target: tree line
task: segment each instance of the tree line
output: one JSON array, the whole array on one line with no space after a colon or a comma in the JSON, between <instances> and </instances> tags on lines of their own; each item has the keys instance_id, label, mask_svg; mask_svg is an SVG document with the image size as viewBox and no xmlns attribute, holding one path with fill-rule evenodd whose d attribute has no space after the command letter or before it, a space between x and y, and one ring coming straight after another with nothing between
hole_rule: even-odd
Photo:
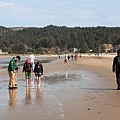
<instances>
[{"instance_id":1,"label":"tree line","mask_svg":"<svg viewBox=\"0 0 120 120\"><path fill-rule=\"evenodd\" d=\"M77 48L80 49L80 52L84 53L89 51L91 48L93 51L94 52L98 52L98 49L99 45L104 44L112 44L113 46L116 45L120 44L120 27L106 27L102 26L94 27L72 27L74 28L63 26L56 26L50 25L42 28L32 27L31 27L15 30L11 28L7 28L2 26L0 26L0 50L1 48L3 52L13 53L15 54L17 53L22 54L30 52L33 52L37 54L51 53L58 54L65 51L70 51L72 47L73 48Z\"/></svg>"}]
</instances>

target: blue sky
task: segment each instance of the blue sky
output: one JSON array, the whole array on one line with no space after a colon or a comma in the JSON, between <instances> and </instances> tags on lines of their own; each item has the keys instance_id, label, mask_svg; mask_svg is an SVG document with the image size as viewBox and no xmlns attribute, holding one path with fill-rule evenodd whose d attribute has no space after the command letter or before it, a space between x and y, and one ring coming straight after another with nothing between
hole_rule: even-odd
<instances>
[{"instance_id":1,"label":"blue sky","mask_svg":"<svg viewBox=\"0 0 120 120\"><path fill-rule=\"evenodd\" d=\"M115 27L120 27L120 0L0 0L0 26L11 27L44 27L50 25L62 26L73 27L94 27L98 26Z\"/></svg>"}]
</instances>

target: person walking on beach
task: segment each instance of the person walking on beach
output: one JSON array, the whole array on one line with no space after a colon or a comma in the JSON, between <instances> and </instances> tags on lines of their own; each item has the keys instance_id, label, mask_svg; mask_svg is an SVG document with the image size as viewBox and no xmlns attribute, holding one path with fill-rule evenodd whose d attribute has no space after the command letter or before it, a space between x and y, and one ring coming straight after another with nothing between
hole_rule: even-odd
<instances>
[{"instance_id":1,"label":"person walking on beach","mask_svg":"<svg viewBox=\"0 0 120 120\"><path fill-rule=\"evenodd\" d=\"M70 55L68 55L68 62L70 58Z\"/></svg>"},{"instance_id":2,"label":"person walking on beach","mask_svg":"<svg viewBox=\"0 0 120 120\"><path fill-rule=\"evenodd\" d=\"M73 60L73 53L71 56L72 62Z\"/></svg>"},{"instance_id":3,"label":"person walking on beach","mask_svg":"<svg viewBox=\"0 0 120 120\"><path fill-rule=\"evenodd\" d=\"M73 53L74 60L76 61L77 59L77 54L75 53Z\"/></svg>"},{"instance_id":4,"label":"person walking on beach","mask_svg":"<svg viewBox=\"0 0 120 120\"><path fill-rule=\"evenodd\" d=\"M25 72L26 83L26 87L30 87L30 80L31 76L32 66L29 60L30 59L26 59L26 60L23 66L23 71L21 72Z\"/></svg>"},{"instance_id":5,"label":"person walking on beach","mask_svg":"<svg viewBox=\"0 0 120 120\"><path fill-rule=\"evenodd\" d=\"M34 71L36 78L37 86L40 87L41 77L43 74L43 65L39 62L41 61L37 61L37 63L35 65Z\"/></svg>"},{"instance_id":6,"label":"person walking on beach","mask_svg":"<svg viewBox=\"0 0 120 120\"><path fill-rule=\"evenodd\" d=\"M34 71L34 65L35 57L32 53L31 51L30 54L29 59L32 65L32 71Z\"/></svg>"},{"instance_id":7,"label":"person walking on beach","mask_svg":"<svg viewBox=\"0 0 120 120\"><path fill-rule=\"evenodd\" d=\"M115 56L113 60L112 71L116 73L116 78L117 86L117 90L120 90L120 50L117 51L117 56Z\"/></svg>"},{"instance_id":8,"label":"person walking on beach","mask_svg":"<svg viewBox=\"0 0 120 120\"><path fill-rule=\"evenodd\" d=\"M8 68L8 72L10 80L9 81L9 89L13 89L18 87L15 85L17 85L16 82L16 73L18 70L18 66L17 68L16 62L20 60L22 58L19 56L15 56L17 57L13 57L9 62Z\"/></svg>"},{"instance_id":9,"label":"person walking on beach","mask_svg":"<svg viewBox=\"0 0 120 120\"><path fill-rule=\"evenodd\" d=\"M68 55L65 51L65 55L64 64L65 66L65 64L70 65L68 59Z\"/></svg>"}]
</instances>

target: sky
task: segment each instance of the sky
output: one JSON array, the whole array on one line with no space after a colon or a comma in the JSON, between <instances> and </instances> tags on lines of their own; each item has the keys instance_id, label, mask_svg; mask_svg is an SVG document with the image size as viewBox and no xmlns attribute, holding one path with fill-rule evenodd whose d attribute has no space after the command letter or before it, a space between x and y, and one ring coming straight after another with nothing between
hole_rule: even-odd
<instances>
[{"instance_id":1,"label":"sky","mask_svg":"<svg viewBox=\"0 0 120 120\"><path fill-rule=\"evenodd\" d=\"M59 26L74 27L95 27L99 26L114 27L120 27L120 0L0 0L0 26L9 27L45 27L51 25Z\"/></svg>"}]
</instances>

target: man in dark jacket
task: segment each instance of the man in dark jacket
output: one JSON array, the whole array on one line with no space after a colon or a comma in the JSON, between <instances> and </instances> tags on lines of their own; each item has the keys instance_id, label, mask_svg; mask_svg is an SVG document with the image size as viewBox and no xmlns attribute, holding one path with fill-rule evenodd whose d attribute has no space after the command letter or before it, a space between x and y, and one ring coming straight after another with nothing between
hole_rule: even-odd
<instances>
[{"instance_id":1,"label":"man in dark jacket","mask_svg":"<svg viewBox=\"0 0 120 120\"><path fill-rule=\"evenodd\" d=\"M117 86L117 90L120 90L120 50L117 51L117 56L115 56L113 60L112 71L116 73L116 78Z\"/></svg>"},{"instance_id":2,"label":"man in dark jacket","mask_svg":"<svg viewBox=\"0 0 120 120\"><path fill-rule=\"evenodd\" d=\"M16 72L18 69L17 64L16 66L16 62L20 60L22 58L19 56L15 56L17 57L13 57L9 62L8 69L9 79L10 77L9 84L9 89L17 88L16 84L15 86L16 78Z\"/></svg>"}]
</instances>

